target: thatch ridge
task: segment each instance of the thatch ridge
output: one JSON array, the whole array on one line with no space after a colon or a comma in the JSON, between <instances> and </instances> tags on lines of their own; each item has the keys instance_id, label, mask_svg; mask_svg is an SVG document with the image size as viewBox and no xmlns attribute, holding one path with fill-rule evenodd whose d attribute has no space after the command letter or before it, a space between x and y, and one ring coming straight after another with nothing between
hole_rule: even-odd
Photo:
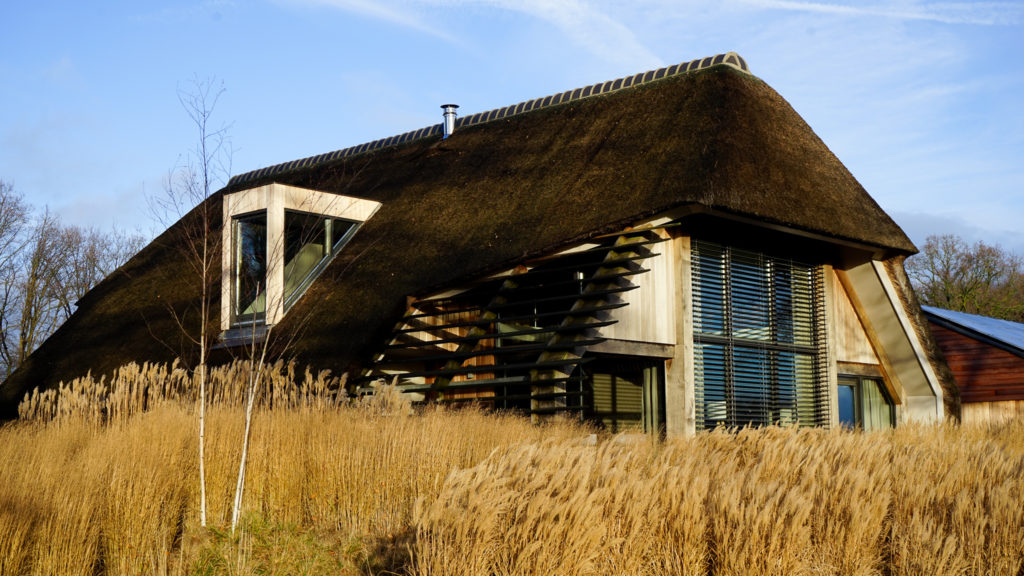
<instances>
[{"instance_id":1,"label":"thatch ridge","mask_svg":"<svg viewBox=\"0 0 1024 576\"><path fill-rule=\"evenodd\" d=\"M673 76L721 65L729 66L749 73L747 62L735 51L709 57L700 58L618 79L599 83L503 107L458 118L455 122L455 129L497 120L551 106L609 93ZM427 127L322 154L258 169L231 178L228 185L234 187L291 171L309 168L383 148L443 134L443 124L439 123Z\"/></svg>"}]
</instances>

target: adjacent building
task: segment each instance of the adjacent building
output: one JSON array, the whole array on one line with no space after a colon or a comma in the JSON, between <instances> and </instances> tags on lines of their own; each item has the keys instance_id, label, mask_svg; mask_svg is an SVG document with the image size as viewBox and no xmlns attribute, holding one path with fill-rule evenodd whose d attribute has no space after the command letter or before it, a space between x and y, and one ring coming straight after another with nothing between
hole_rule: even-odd
<instances>
[{"instance_id":1,"label":"adjacent building","mask_svg":"<svg viewBox=\"0 0 1024 576\"><path fill-rule=\"evenodd\" d=\"M962 421L968 423L998 421L1024 417L1024 324L1010 321L927 306L922 306L931 330L957 384L962 404Z\"/></svg>"}]
</instances>

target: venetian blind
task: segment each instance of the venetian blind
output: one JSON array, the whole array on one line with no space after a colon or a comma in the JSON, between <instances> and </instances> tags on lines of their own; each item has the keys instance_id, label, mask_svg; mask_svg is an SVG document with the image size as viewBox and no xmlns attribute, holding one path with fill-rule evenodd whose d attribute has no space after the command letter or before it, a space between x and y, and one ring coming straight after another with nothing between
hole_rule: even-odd
<instances>
[{"instance_id":1,"label":"venetian blind","mask_svg":"<svg viewBox=\"0 0 1024 576\"><path fill-rule=\"evenodd\" d=\"M704 241L694 241L692 253L693 305L697 428L772 424L827 425L829 420L826 370L822 267L785 258Z\"/></svg>"}]
</instances>

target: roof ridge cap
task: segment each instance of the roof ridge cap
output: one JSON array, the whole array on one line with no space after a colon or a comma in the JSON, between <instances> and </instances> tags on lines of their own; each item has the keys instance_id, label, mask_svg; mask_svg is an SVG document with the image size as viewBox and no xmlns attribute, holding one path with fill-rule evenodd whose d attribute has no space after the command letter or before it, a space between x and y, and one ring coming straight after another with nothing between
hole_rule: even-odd
<instances>
[{"instance_id":1,"label":"roof ridge cap","mask_svg":"<svg viewBox=\"0 0 1024 576\"><path fill-rule=\"evenodd\" d=\"M661 79L680 75L721 65L729 66L750 74L747 63L737 52L728 52L639 73L634 75L598 83L458 118L455 124L456 128L467 127L513 116L560 104L581 100L595 96L619 91L650 83ZM412 131L321 154L266 167L234 176L228 181L228 187L258 180L264 177L313 166L400 144L443 133L443 122Z\"/></svg>"}]
</instances>

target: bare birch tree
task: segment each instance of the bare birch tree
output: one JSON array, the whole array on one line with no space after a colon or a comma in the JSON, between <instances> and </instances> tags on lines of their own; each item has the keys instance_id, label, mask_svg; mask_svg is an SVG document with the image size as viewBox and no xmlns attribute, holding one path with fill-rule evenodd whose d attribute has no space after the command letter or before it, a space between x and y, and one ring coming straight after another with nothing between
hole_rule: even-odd
<instances>
[{"instance_id":1,"label":"bare birch tree","mask_svg":"<svg viewBox=\"0 0 1024 576\"><path fill-rule=\"evenodd\" d=\"M287 303L296 299L304 287L308 287L317 271L335 251L350 228L339 220L319 215L311 202L292 206L290 215L286 210L283 230L270 231L258 238L265 249L262 266L255 266L246 277L248 281L238 283L248 285L247 299L255 303L262 302L265 320L261 323L255 318L250 328L245 352L248 357L250 369L246 386L245 422L232 516L232 531L236 530L242 514L247 474L247 463L257 397L265 382L267 366L270 362L285 355L294 343L296 336L311 318L315 307L302 317L291 316L291 330L277 332L273 321L280 321L287 310ZM278 277L279 286L271 286L271 277ZM330 205L320 205L318 209L331 211Z\"/></svg>"},{"instance_id":2,"label":"bare birch tree","mask_svg":"<svg viewBox=\"0 0 1024 576\"><path fill-rule=\"evenodd\" d=\"M205 435L208 370L208 358L212 336L209 332L214 296L219 287L220 234L216 209L211 200L214 191L226 183L230 174L231 149L227 125L214 126L212 122L217 103L224 90L221 84L211 79L195 78L187 89L178 89L178 100L195 127L197 139L195 149L169 174L163 196L151 200L158 218L168 224L171 217L183 220L179 245L194 272L193 276L199 285L200 297L197 310L187 311L169 310L179 327L198 352L198 361L194 369L200 388L197 401L200 498L200 521L202 526L207 526L207 504L205 462ZM198 328L193 332L187 328L192 324L186 316L191 313L198 314Z\"/></svg>"},{"instance_id":3,"label":"bare birch tree","mask_svg":"<svg viewBox=\"0 0 1024 576\"><path fill-rule=\"evenodd\" d=\"M268 326L260 342L254 336L249 343L250 367L248 376L245 421L239 467L236 483L236 488L232 514L232 533L236 530L241 514L244 497L248 450L251 437L252 423L254 409L257 392L264 376L272 328Z\"/></svg>"}]
</instances>

